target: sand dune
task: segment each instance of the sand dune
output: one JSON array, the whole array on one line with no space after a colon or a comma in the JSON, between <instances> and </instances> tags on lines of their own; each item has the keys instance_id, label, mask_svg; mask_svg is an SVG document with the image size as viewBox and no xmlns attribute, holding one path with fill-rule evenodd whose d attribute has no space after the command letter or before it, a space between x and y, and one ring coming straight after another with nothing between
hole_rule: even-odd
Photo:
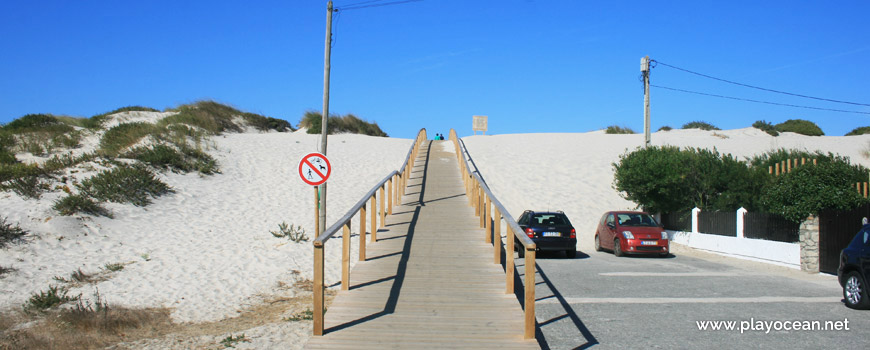
<instances>
[{"instance_id":1,"label":"sand dune","mask_svg":"<svg viewBox=\"0 0 870 350\"><path fill-rule=\"evenodd\" d=\"M218 160L222 173L211 176L165 172L159 176L176 191L143 208L111 203L105 205L116 215L114 219L86 216L62 217L50 208L61 193L48 193L39 200L26 200L11 192L0 193L1 214L31 233L25 242L0 251L0 266L15 268L0 280L0 309L18 308L30 295L57 283L55 276L65 277L78 268L89 274L102 271L106 264L126 263L124 270L106 274L106 280L73 288L72 293L88 296L97 288L112 305L171 308L174 322L204 322L236 316L240 309L259 303L275 293L295 293L277 286L312 278L312 243L295 243L270 235L281 221L301 226L313 237L313 190L296 177L296 166L303 155L316 150L320 136L301 133L261 133L249 132L213 137L209 152ZM622 154L642 145L643 135L608 135L598 131L578 134L529 134L464 137L476 165L499 199L516 218L525 209L564 210L579 231L579 250L591 250L592 229L604 210L635 208L635 204L622 199L612 187L613 173L612 163ZM328 221L330 225L387 173L400 167L413 140L352 135L330 136L329 155L333 168L329 186ZM653 144L712 148L744 158L779 148L817 150L848 156L856 163L870 166L863 153L870 147L870 135L846 137L809 137L788 133L775 138L753 128L720 131L680 130L653 133ZM283 332L290 339L272 336L274 326L263 326L261 331L248 330L255 341L247 346L292 345L298 348L308 333L302 325ZM339 281L340 239L327 243L327 286ZM130 116L124 121L157 120L139 114ZM95 147L95 141L89 140L86 147Z\"/></svg>"}]
</instances>

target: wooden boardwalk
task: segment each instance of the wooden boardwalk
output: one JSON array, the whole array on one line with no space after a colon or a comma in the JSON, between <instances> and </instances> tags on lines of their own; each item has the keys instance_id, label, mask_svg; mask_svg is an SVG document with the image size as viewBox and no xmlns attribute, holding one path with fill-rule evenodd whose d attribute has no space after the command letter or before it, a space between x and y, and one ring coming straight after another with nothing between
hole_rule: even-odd
<instances>
[{"instance_id":1,"label":"wooden boardwalk","mask_svg":"<svg viewBox=\"0 0 870 350\"><path fill-rule=\"evenodd\" d=\"M523 340L523 312L515 294L505 294L505 276L503 266L493 263L492 246L483 242L484 233L466 195L451 141L424 142L419 153L400 206L386 220L387 225L377 233L378 242L367 245L367 261L357 263L350 274L350 290L339 292L325 314L325 332L323 336L314 336L305 344L305 349L447 349L539 349L535 339Z\"/></svg>"}]
</instances>

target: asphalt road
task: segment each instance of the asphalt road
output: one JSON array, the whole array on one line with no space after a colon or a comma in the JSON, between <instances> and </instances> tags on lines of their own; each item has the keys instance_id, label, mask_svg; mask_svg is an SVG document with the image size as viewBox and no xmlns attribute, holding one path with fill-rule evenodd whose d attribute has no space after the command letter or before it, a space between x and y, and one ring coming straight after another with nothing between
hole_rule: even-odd
<instances>
[{"instance_id":1,"label":"asphalt road","mask_svg":"<svg viewBox=\"0 0 870 350\"><path fill-rule=\"evenodd\" d=\"M835 276L804 273L796 270L705 253L675 246L671 257L615 257L609 252L597 252L581 248L576 259L568 259L562 254L539 253L537 261L536 316L539 327L537 339L543 349L623 349L646 348L687 349L751 348L780 349L870 349L870 311L857 311L846 308L842 302L842 293ZM734 330L713 330L710 323L707 330L699 330L699 324L708 321L732 321ZM819 321L818 327L838 327L842 330L806 330L793 328L813 327L812 321ZM518 272L523 272L523 260L517 262Z\"/></svg>"}]
</instances>

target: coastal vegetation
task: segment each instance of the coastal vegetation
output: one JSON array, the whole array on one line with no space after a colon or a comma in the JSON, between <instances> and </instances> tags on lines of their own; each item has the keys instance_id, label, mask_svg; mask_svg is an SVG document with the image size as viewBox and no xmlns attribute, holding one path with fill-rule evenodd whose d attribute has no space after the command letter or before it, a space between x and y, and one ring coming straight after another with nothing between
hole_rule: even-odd
<instances>
[{"instance_id":1,"label":"coastal vegetation","mask_svg":"<svg viewBox=\"0 0 870 350\"><path fill-rule=\"evenodd\" d=\"M787 150L782 149L766 153L747 160L739 160L728 154L721 154L714 150L665 146L655 146L635 150L621 155L618 162L613 163L614 173L613 187L625 198L652 212L671 212L686 211L696 207L705 210L734 210L743 207L749 210L779 214L790 220L797 222L824 209L850 209L868 201L853 188L856 182L866 181L870 172L863 166L850 164L849 158L828 153ZM778 175L769 173L770 167L782 162L797 159L807 159L811 161Z\"/></svg>"}]
</instances>

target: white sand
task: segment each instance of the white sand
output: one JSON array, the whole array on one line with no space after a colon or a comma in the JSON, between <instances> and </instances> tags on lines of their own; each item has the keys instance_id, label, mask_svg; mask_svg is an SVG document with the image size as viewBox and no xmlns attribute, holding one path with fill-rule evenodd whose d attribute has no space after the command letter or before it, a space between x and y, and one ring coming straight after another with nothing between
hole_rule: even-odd
<instances>
[{"instance_id":1,"label":"white sand","mask_svg":"<svg viewBox=\"0 0 870 350\"><path fill-rule=\"evenodd\" d=\"M584 133L562 134L539 134L477 135L463 138L472 157L495 195L516 219L525 210L563 210L578 231L578 249L590 251L597 223L604 211L636 208L636 204L623 199L613 188L613 168L611 164L619 161L619 156L643 145L643 134L621 135L609 135L601 131ZM786 132L775 138L755 128L719 131L705 131L697 129L656 132L651 135L652 144L715 149L742 159L781 148L829 152L849 157L853 163L870 167L870 160L861 154L870 149L870 135L832 137L828 136L812 137Z\"/></svg>"},{"instance_id":2,"label":"white sand","mask_svg":"<svg viewBox=\"0 0 870 350\"><path fill-rule=\"evenodd\" d=\"M109 274L105 281L71 290L87 297L97 288L110 304L137 307L170 307L175 322L203 322L236 316L239 310L259 303L277 293L279 282L290 286L298 279L312 279L312 243L295 243L270 235L282 221L302 226L311 237L314 223L313 190L298 178L295 169L302 155L316 150L320 137L303 133L246 133L215 137L210 152L219 162L222 174L204 177L166 172L159 176L177 192L157 199L145 208L110 203L106 206L116 215L114 219L87 216L61 217L50 208L61 193L45 194L41 200L26 200L11 192L0 193L0 214L30 232L27 242L0 251L0 266L16 269L0 279L0 309L17 308L32 294L59 283L52 277L67 277L78 268L87 273L98 273L109 263L128 263L122 271ZM607 135L599 131L579 134L532 134L465 137L466 144L489 185L515 218L525 209L564 210L578 230L580 250L591 250L592 231L601 214L606 210L635 208L635 204L622 199L612 187L613 167L620 154L642 145L643 135ZM400 166L413 140L349 135L330 136L328 152L333 168L329 186L328 223L333 223L375 183ZM787 133L775 138L753 128L712 132L697 130L677 130L653 133L653 144L715 148L742 158L779 148L818 150L849 156L854 163L870 166L862 152L870 148L870 135L846 137L809 137ZM240 348L300 347L310 333L310 323L301 322L266 325L244 331L252 343L240 343ZM133 347L204 346L221 340L210 336L197 339L171 337L155 342L145 342ZM339 282L340 238L327 242L327 286ZM125 116L124 121L156 121L166 116L162 113L137 113ZM84 143L86 148L94 148L99 135L91 135ZM97 171L99 167L68 175L82 178Z\"/></svg>"},{"instance_id":3,"label":"white sand","mask_svg":"<svg viewBox=\"0 0 870 350\"><path fill-rule=\"evenodd\" d=\"M208 151L217 159L222 173L210 176L164 172L159 177L176 191L156 199L147 207L107 203L115 218L83 216L62 217L50 207L65 193L48 193L38 200L26 200L11 192L0 192L0 216L30 232L25 243L12 245L0 251L0 266L16 269L0 279L0 310L19 307L33 294L59 284L53 277L68 278L77 268L88 274L100 273L106 264L127 263L123 270L108 274L108 280L71 289L71 293L89 297L97 287L110 304L134 307L168 307L173 309L171 316L175 322L204 322L236 316L240 309L260 302L275 293L280 281L290 286L298 279L313 279L313 250L311 241L298 243L272 236L269 231L276 230L282 221L302 226L309 237L314 238L314 189L302 182L297 173L297 165L303 155L317 150L321 137L302 133L260 133L252 132L214 137L215 148ZM328 223L333 223L389 172L402 165L413 140L352 135L329 136L328 155L333 168L328 185ZM327 241L326 284L330 285L340 280L340 238ZM139 113L132 120L153 122L166 115L154 112L150 120ZM94 174L96 169L67 175L76 176ZM357 227L357 221L353 226L355 247ZM96 146L92 140L85 145Z\"/></svg>"}]
</instances>

